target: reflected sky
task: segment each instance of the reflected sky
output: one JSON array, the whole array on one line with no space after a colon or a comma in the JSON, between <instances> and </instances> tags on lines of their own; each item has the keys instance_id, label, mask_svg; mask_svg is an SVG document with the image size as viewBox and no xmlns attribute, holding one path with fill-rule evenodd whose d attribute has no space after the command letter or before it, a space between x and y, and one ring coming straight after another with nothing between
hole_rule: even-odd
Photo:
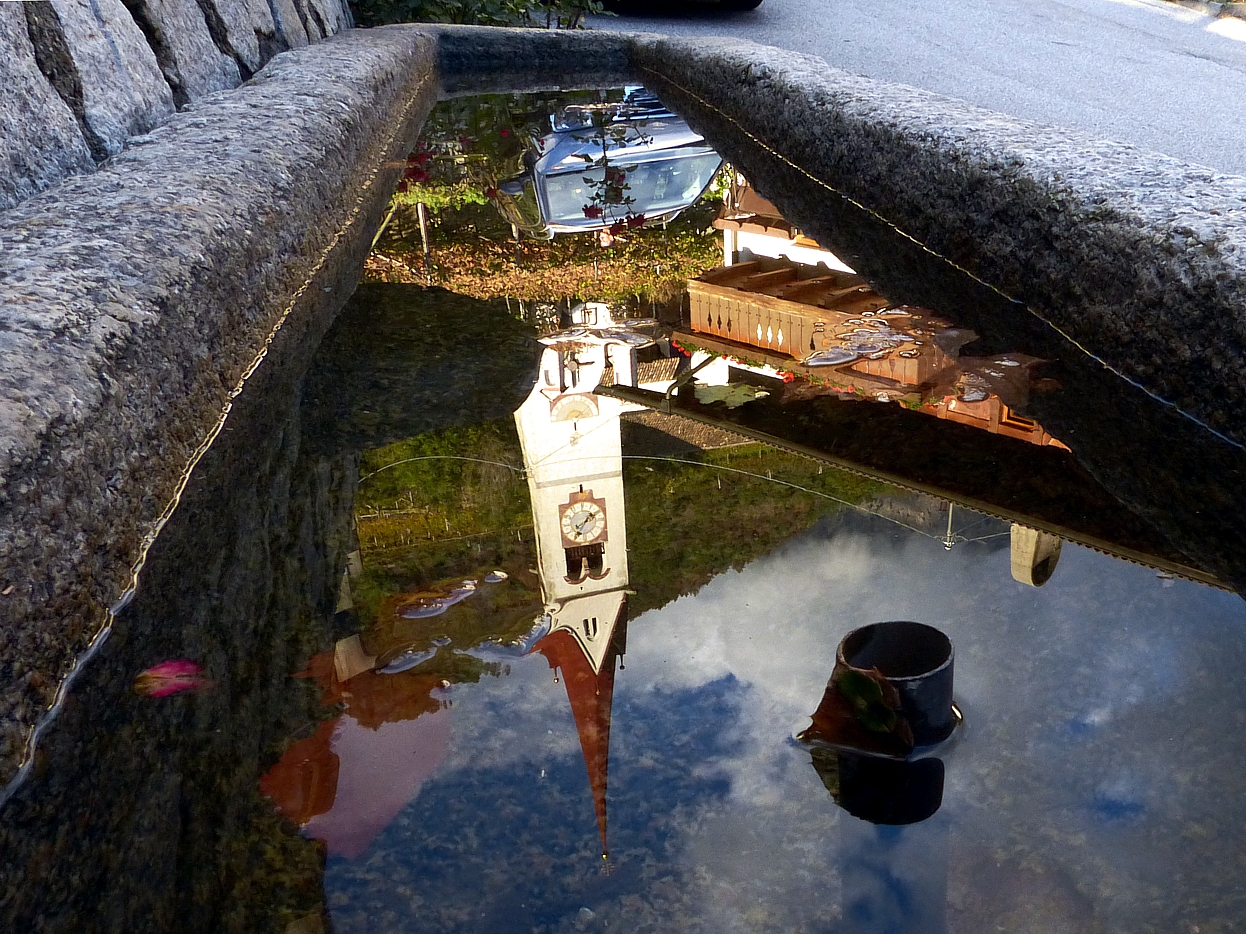
<instances>
[{"instance_id":1,"label":"reflected sky","mask_svg":"<svg viewBox=\"0 0 1246 934\"><path fill-rule=\"evenodd\" d=\"M508 675L454 688L449 751L440 768L360 860L329 859L325 886L335 930L490 931L570 930L859 931L1019 930L1143 930L1143 924L1240 918L1240 892L1223 870L1243 857L1242 817L1235 803L1244 756L1231 739L1243 718L1241 599L1068 545L1057 576L1040 591L1011 580L1008 549L975 545L946 551L939 542L872 519L853 520L815 529L741 570L723 573L698 593L630 621L626 661L615 686L609 793L611 852L607 873L602 868L589 790L566 696L540 658L519 660ZM941 754L947 769L943 808L927 822L906 827L878 827L837 809L793 734L805 726L826 685L838 640L858 624L892 618L918 619L946 630L957 646L956 694L967 725Z\"/></svg>"},{"instance_id":2,"label":"reflected sky","mask_svg":"<svg viewBox=\"0 0 1246 934\"><path fill-rule=\"evenodd\" d=\"M596 622L618 619L627 650L605 704L609 780L570 677L532 647L458 647L494 662L490 676L446 685L436 726L401 733L400 750L378 741L401 775L374 796L391 807L358 847L329 847L324 889L334 931L525 932L585 931L848 932L855 934L1219 930L1246 916L1246 898L1233 879L1246 858L1246 818L1236 806L1246 754L1234 740L1243 723L1246 608L1239 597L1080 547L1069 536L1041 575L1039 533L1016 526L948 547L927 516L914 526L838 506L810 529L788 513L776 486L770 525L781 544L661 607L629 616L628 606L650 606L636 570L653 557L631 517L639 499L626 484L620 416L663 406L706 424L836 455L874 475L913 479L895 461L927 459L911 475L982 508L1076 531L1089 520L1077 491L1094 483L1072 469L1070 448L1022 414L1031 393L1061 400L1061 382L1030 372L1049 362L1009 342L960 357L976 334L928 309L892 306L734 174L717 220L727 264L689 281L689 311L668 309L662 323L612 322L634 309L568 302L548 320L536 386L515 417L531 502L534 553L528 586L541 594L545 632L589 632L579 639L602 696L614 666ZM825 694L838 643L851 629L882 620L914 620L940 628L955 644L955 699L966 719L923 774L943 773L942 806L918 822L890 827L854 817L842 782L797 739ZM1107 543L1172 567L1165 536L1138 536L1136 519L1123 509ZM892 425L883 466L851 448L852 418ZM682 534L677 501L661 501L663 534L693 550L689 535L714 535L713 523ZM770 422L708 410L707 386L735 407L773 405ZM935 431L967 455L959 461L935 451ZM890 488L881 498L919 512L915 497ZM1177 523L1181 545L1215 538ZM837 352L811 371L806 353ZM963 530L988 520L976 513L955 523ZM720 527L747 523L724 508ZM696 371L697 394L679 389Z\"/></svg>"}]
</instances>

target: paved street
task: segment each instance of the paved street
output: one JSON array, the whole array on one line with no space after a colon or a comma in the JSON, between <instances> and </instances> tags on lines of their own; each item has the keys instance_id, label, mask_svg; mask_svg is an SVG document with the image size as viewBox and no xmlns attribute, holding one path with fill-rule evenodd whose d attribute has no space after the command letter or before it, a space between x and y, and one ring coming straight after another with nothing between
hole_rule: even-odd
<instances>
[{"instance_id":1,"label":"paved street","mask_svg":"<svg viewBox=\"0 0 1246 934\"><path fill-rule=\"evenodd\" d=\"M1156 0L856 0L766 0L756 11L721 15L709 7L694 13L593 18L592 27L657 32L673 35L727 35L817 55L838 68L877 78L912 85L1025 119L1078 128L1093 134L1136 144L1226 171L1246 175L1246 20L1212 17Z\"/></svg>"}]
</instances>

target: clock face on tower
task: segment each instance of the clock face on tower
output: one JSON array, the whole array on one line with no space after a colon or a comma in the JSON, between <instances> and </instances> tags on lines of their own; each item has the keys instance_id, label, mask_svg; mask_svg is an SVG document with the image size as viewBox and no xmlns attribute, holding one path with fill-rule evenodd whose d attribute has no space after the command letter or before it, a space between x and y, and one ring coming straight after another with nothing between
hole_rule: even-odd
<instances>
[{"instance_id":1,"label":"clock face on tower","mask_svg":"<svg viewBox=\"0 0 1246 934\"><path fill-rule=\"evenodd\" d=\"M597 417L600 413L596 397L590 394L562 395L551 404L551 420L555 422L575 421Z\"/></svg>"},{"instance_id":2,"label":"clock face on tower","mask_svg":"<svg viewBox=\"0 0 1246 934\"><path fill-rule=\"evenodd\" d=\"M560 508L560 526L565 546L572 547L586 545L605 540L606 524L605 501L593 497L591 491L580 493L574 493L568 502Z\"/></svg>"}]
</instances>

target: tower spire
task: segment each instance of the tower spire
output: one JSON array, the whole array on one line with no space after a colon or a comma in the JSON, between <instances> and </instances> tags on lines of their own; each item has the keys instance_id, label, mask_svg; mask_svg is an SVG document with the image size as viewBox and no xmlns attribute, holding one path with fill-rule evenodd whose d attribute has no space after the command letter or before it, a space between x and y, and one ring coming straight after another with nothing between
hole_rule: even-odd
<instances>
[{"instance_id":1,"label":"tower spire","mask_svg":"<svg viewBox=\"0 0 1246 934\"><path fill-rule=\"evenodd\" d=\"M625 650L626 616L627 610L625 597L616 618L602 635L608 642L599 667L595 666L591 655L578 637L568 628L556 628L534 645L534 650L544 655L552 668L560 669L572 710L589 780L604 859L608 856L607 827L607 791L611 713L616 663Z\"/></svg>"}]
</instances>

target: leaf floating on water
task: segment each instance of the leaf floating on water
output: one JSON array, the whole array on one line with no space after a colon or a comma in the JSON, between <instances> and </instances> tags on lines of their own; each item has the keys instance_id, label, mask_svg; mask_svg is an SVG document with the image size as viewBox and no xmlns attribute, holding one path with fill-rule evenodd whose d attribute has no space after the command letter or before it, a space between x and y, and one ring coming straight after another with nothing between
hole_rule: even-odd
<instances>
[{"instance_id":1,"label":"leaf floating on water","mask_svg":"<svg viewBox=\"0 0 1246 934\"><path fill-rule=\"evenodd\" d=\"M436 649L418 651L410 651L396 657L386 665L378 670L382 674L389 674L400 673L411 669L433 658L436 654Z\"/></svg>"},{"instance_id":2,"label":"leaf floating on water","mask_svg":"<svg viewBox=\"0 0 1246 934\"><path fill-rule=\"evenodd\" d=\"M897 712L900 705L899 695L894 686L889 683L878 669L863 670L854 668L842 668L835 676L834 682L840 693L851 705L859 721L868 729L875 732L894 732L902 723L907 732L907 726Z\"/></svg>"},{"instance_id":3,"label":"leaf floating on water","mask_svg":"<svg viewBox=\"0 0 1246 934\"><path fill-rule=\"evenodd\" d=\"M810 355L803 361L804 365L810 367L839 365L856 360L860 355L844 348L837 347L818 351Z\"/></svg>"},{"instance_id":4,"label":"leaf floating on water","mask_svg":"<svg viewBox=\"0 0 1246 934\"><path fill-rule=\"evenodd\" d=\"M154 666L140 673L135 680L133 686L135 693L145 696L156 697L163 697L187 691L198 691L211 687L214 683L204 676L202 666L191 660L170 660Z\"/></svg>"},{"instance_id":5,"label":"leaf floating on water","mask_svg":"<svg viewBox=\"0 0 1246 934\"><path fill-rule=\"evenodd\" d=\"M695 390L695 396L698 402L709 405L718 402L724 402L728 408L733 409L745 404L768 396L769 392L744 383L730 383L732 384L710 386L698 384Z\"/></svg>"}]
</instances>

